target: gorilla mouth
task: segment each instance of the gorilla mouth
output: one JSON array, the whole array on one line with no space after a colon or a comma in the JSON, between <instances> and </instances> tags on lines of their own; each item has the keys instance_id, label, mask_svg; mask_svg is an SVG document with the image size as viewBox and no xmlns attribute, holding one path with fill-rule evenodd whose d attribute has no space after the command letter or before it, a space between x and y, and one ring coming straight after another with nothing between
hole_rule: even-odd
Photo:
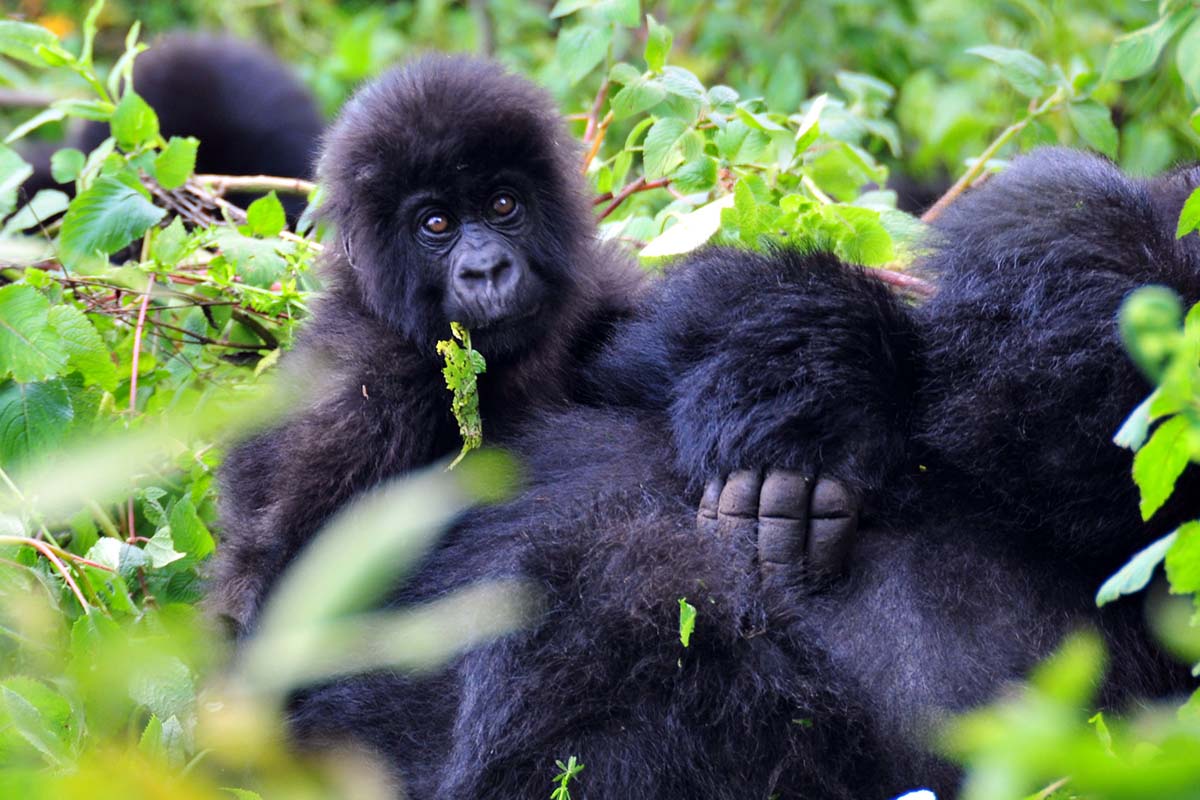
<instances>
[{"instance_id":1,"label":"gorilla mouth","mask_svg":"<svg viewBox=\"0 0 1200 800\"><path fill-rule=\"evenodd\" d=\"M506 328L529 320L539 315L542 309L541 304L534 304L524 309L519 309L512 311L503 311L499 314L495 314L479 323L475 324L472 330L481 332Z\"/></svg>"}]
</instances>

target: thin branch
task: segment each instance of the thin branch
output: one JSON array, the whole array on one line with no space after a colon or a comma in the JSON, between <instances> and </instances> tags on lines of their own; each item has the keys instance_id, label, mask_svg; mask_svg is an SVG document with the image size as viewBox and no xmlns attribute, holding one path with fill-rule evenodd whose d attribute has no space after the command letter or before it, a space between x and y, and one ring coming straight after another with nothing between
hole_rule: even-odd
<instances>
[{"instance_id":1,"label":"thin branch","mask_svg":"<svg viewBox=\"0 0 1200 800\"><path fill-rule=\"evenodd\" d=\"M930 223L937 219L951 203L972 185L984 172L988 163L1000 149L1027 127L1033 120L1045 113L1066 98L1064 92L1060 87L1042 103L1035 106L1032 101L1027 115L1009 126L984 150L972 165L921 217L922 222Z\"/></svg>"},{"instance_id":2,"label":"thin branch","mask_svg":"<svg viewBox=\"0 0 1200 800\"><path fill-rule=\"evenodd\" d=\"M33 108L49 106L56 98L51 94L28 90L0 88L0 107L12 108L23 107Z\"/></svg>"},{"instance_id":3,"label":"thin branch","mask_svg":"<svg viewBox=\"0 0 1200 800\"><path fill-rule=\"evenodd\" d=\"M598 125L593 139L585 156L581 172L586 173L588 167L599 152L609 126L613 120L613 115L610 111Z\"/></svg>"},{"instance_id":4,"label":"thin branch","mask_svg":"<svg viewBox=\"0 0 1200 800\"><path fill-rule=\"evenodd\" d=\"M136 412L138 371L141 346L147 311L154 284L155 276L151 273L146 290L140 305L135 332L135 339L133 345L130 384L129 415L132 420ZM136 539L136 531L134 501L132 495L127 503L128 541L131 545Z\"/></svg>"},{"instance_id":5,"label":"thin branch","mask_svg":"<svg viewBox=\"0 0 1200 800\"><path fill-rule=\"evenodd\" d=\"M936 292L936 286L930 282L912 275L891 269L882 268L867 270L868 274L887 284L925 298L932 297Z\"/></svg>"},{"instance_id":6,"label":"thin branch","mask_svg":"<svg viewBox=\"0 0 1200 800\"><path fill-rule=\"evenodd\" d=\"M616 195L611 195L611 201L598 215L598 220L603 220L612 214L626 199L635 193L668 187L669 178L661 178L648 182L644 177L640 177L624 187ZM596 201L597 205L604 201L607 197L603 196Z\"/></svg>"},{"instance_id":7,"label":"thin branch","mask_svg":"<svg viewBox=\"0 0 1200 800\"><path fill-rule=\"evenodd\" d=\"M605 80L600 87L591 109L586 116L587 122L583 138L584 144L590 144L596 132L596 128L600 117L600 113L608 94L610 87L609 81Z\"/></svg>"},{"instance_id":8,"label":"thin branch","mask_svg":"<svg viewBox=\"0 0 1200 800\"><path fill-rule=\"evenodd\" d=\"M230 191L265 192L273 191L307 196L316 188L316 184L311 181L295 178L261 175L244 176L238 175L206 174L195 174L194 179L199 182L210 186L216 195L221 196Z\"/></svg>"},{"instance_id":9,"label":"thin branch","mask_svg":"<svg viewBox=\"0 0 1200 800\"><path fill-rule=\"evenodd\" d=\"M85 611L91 607L80 588L71 575L70 571L54 552L53 548L46 543L29 537L9 536L0 536L0 543L29 546L35 550L49 561L61 576L75 596L81 607ZM85 562L90 565L101 566L92 562Z\"/></svg>"}]
</instances>

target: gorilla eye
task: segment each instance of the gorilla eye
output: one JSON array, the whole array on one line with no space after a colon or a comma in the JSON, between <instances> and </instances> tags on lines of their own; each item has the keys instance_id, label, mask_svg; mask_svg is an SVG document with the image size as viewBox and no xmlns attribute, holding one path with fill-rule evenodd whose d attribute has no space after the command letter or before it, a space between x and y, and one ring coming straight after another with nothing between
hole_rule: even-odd
<instances>
[{"instance_id":1,"label":"gorilla eye","mask_svg":"<svg viewBox=\"0 0 1200 800\"><path fill-rule=\"evenodd\" d=\"M449 230L451 224L449 218L444 214L434 212L425 217L422 223L423 227L432 234L442 234Z\"/></svg>"},{"instance_id":2,"label":"gorilla eye","mask_svg":"<svg viewBox=\"0 0 1200 800\"><path fill-rule=\"evenodd\" d=\"M491 206L492 210L497 217L506 217L513 213L517 206L516 199L511 195L506 193L502 193L495 196L492 201Z\"/></svg>"}]
</instances>

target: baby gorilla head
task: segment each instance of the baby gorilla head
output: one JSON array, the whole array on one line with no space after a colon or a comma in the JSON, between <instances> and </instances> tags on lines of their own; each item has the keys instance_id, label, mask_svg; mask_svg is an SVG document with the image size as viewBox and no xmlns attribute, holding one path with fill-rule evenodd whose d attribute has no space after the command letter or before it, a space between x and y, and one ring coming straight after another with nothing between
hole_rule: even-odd
<instances>
[{"instance_id":1,"label":"baby gorilla head","mask_svg":"<svg viewBox=\"0 0 1200 800\"><path fill-rule=\"evenodd\" d=\"M546 93L488 61L436 55L393 70L359 92L347 106L328 138L319 173L329 194L322 211L340 230L343 253L329 262L344 287L353 289L371 312L424 349L447 337L451 320L471 328L476 346L491 358L518 354L551 330L575 293L593 229L574 146Z\"/></svg>"}]
</instances>

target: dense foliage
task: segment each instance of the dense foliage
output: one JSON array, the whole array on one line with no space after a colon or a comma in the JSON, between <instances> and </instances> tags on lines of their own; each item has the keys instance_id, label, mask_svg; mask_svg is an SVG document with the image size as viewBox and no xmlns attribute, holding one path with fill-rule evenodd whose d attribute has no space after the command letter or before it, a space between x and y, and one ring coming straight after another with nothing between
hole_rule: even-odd
<instances>
[{"instance_id":1,"label":"dense foliage","mask_svg":"<svg viewBox=\"0 0 1200 800\"><path fill-rule=\"evenodd\" d=\"M233 665L196 605L205 562L215 548L213 472L229 437L280 412L268 380L318 284L312 269L326 232L306 217L291 231L275 192L307 192L302 181L249 186L266 194L243 212L222 197L236 182L193 175L199 141L160 136L157 117L131 84L132 62L145 47L139 18L154 30L217 23L266 37L294 61L331 112L357 82L419 48L486 50L554 89L577 127L603 233L638 249L648 268L714 238L756 249L778 239L822 244L918 294L928 288L904 272L924 223L897 209L889 172L928 182L954 178L947 200L1036 143L1063 142L1103 151L1133 171L1152 172L1200 153L1200 7L1188 0L1026 3L877 0L815 4L726 0L560 0L550 10L526 2L304 3L99 2L82 11L67 0L20 0L25 19L0 20L0 85L42 107L0 109L8 131L0 148L0 705L0 796L373 797L384 791L356 761L297 764L280 749L275 715L283 692L321 676L381 664L420 669L468 643L444 637L456 615L487 613L493 632L519 622L520 594L507 586L481 586L415 614L369 621L354 616L380 581L402 569L470 497L492 496L495 467L470 458L454 474L426 474L385 492L334 523L328 539L292 573L257 642ZM1127 721L1090 717L1082 710L1105 657L1094 639L1075 639L1016 696L956 722L946 733L946 749L968 766L972 798L1010 798L1035 792L1118 798L1182 797L1200 794L1200 698ZM1167 500L1186 465L1200 460L1200 307L1185 310L1173 294L1148 288L1130 300L1121 316L1130 351L1158 387L1116 436L1138 452L1133 470L1147 518ZM1160 560L1177 602L1162 602L1156 625L1171 648L1200 663L1200 519L1149 547L1098 591L1098 603L1144 589ZM17 189L32 170L11 146L25 138L57 139L77 119L107 121L113 135L91 154L64 147L53 158L54 179L72 191L45 190L27 199ZM447 403L460 410L468 446L479 435L472 387L482 364L447 331ZM545 753L547 796L586 791L586 768L569 753ZM1178 235L1200 229L1200 192L1184 208ZM697 611L681 599L680 637L686 647ZM400 508L405 530L377 524Z\"/></svg>"}]
</instances>

